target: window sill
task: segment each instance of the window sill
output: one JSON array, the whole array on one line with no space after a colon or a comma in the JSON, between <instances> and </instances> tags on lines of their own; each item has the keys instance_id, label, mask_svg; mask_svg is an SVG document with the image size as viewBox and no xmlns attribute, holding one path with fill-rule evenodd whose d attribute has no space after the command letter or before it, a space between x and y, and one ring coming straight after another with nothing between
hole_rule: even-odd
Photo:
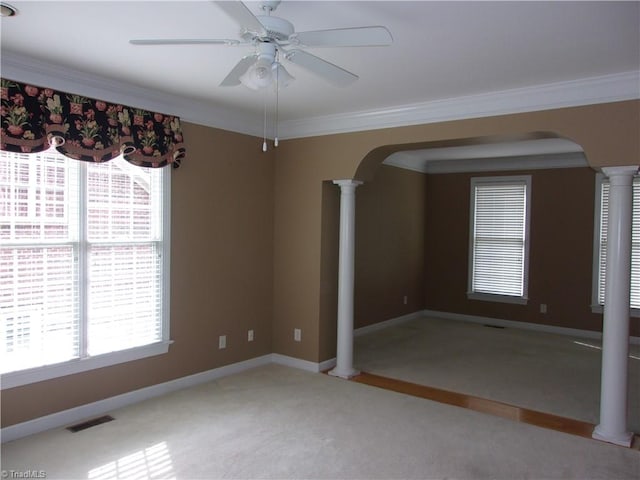
<instances>
[{"instance_id":1,"label":"window sill","mask_svg":"<svg viewBox=\"0 0 640 480\"><path fill-rule=\"evenodd\" d=\"M528 298L524 297L520 297L505 295L490 294L484 293L472 292L468 292L466 297L470 300L488 301L492 302L525 305L528 303Z\"/></svg>"},{"instance_id":2,"label":"window sill","mask_svg":"<svg viewBox=\"0 0 640 480\"><path fill-rule=\"evenodd\" d=\"M592 305L591 308L592 313L598 314L602 314L604 313L604 309L603 305ZM630 317L639 318L640 316L640 309L631 308L629 313Z\"/></svg>"},{"instance_id":3,"label":"window sill","mask_svg":"<svg viewBox=\"0 0 640 480\"><path fill-rule=\"evenodd\" d=\"M66 362L7 373L0 376L0 387L2 390L69 375L118 364L167 353L170 345L174 341L164 341L161 342L121 351L104 354L82 359L76 359Z\"/></svg>"}]
</instances>

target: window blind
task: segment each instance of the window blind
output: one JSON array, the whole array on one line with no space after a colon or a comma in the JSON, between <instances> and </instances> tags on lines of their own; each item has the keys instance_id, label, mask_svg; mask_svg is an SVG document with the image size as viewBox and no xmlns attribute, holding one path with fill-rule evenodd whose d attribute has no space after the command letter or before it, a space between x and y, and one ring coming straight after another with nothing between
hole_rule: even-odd
<instances>
[{"instance_id":1,"label":"window blind","mask_svg":"<svg viewBox=\"0 0 640 480\"><path fill-rule=\"evenodd\" d=\"M640 309L640 178L635 177L633 181L632 194L633 198L632 215L631 271L631 278L630 301L631 308ZM598 305L604 305L605 296L606 274L606 259L610 184L607 179L603 179L601 184L600 207L599 244L598 263L598 285L597 289L598 295Z\"/></svg>"},{"instance_id":2,"label":"window blind","mask_svg":"<svg viewBox=\"0 0 640 480\"><path fill-rule=\"evenodd\" d=\"M89 282L87 294L88 310L87 336L88 340L87 349L89 356L143 345L161 340L162 314L162 254L161 249L162 219L157 213L162 211L162 184L160 171L135 167L122 160L100 164L88 164L87 169L87 213L88 276Z\"/></svg>"},{"instance_id":3,"label":"window blind","mask_svg":"<svg viewBox=\"0 0 640 480\"><path fill-rule=\"evenodd\" d=\"M478 181L472 182L472 197L473 201L472 230L471 292L478 293L523 297L525 293L525 257L527 184L525 180L509 182Z\"/></svg>"}]
</instances>

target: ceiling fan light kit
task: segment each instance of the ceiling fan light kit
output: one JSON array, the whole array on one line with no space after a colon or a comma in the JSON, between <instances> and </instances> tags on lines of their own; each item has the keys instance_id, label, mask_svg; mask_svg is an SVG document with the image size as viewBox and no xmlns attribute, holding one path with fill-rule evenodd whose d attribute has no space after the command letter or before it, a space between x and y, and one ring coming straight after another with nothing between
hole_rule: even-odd
<instances>
[{"instance_id":1,"label":"ceiling fan light kit","mask_svg":"<svg viewBox=\"0 0 640 480\"><path fill-rule=\"evenodd\" d=\"M206 44L231 46L246 45L254 47L255 53L242 57L220 84L221 88L242 85L253 90L264 90L271 86L275 86L276 91L290 84L294 79L279 61L280 57L322 78L335 86L345 87L357 80L359 76L302 49L306 47L344 47L387 46L392 44L393 40L389 31L383 26L370 26L300 32L296 32L293 23L270 14L281 4L279 0L266 1L262 0L259 6L267 15L254 15L242 1L214 1L224 12L240 26L240 39L134 39L129 42L135 45L181 45Z\"/></svg>"},{"instance_id":2,"label":"ceiling fan light kit","mask_svg":"<svg viewBox=\"0 0 640 480\"><path fill-rule=\"evenodd\" d=\"M266 88L273 84L277 88L286 88L294 79L276 59L277 54L276 45L269 43L259 43L257 47L258 52L255 56L256 60L238 79L241 84L253 90L258 90Z\"/></svg>"}]
</instances>

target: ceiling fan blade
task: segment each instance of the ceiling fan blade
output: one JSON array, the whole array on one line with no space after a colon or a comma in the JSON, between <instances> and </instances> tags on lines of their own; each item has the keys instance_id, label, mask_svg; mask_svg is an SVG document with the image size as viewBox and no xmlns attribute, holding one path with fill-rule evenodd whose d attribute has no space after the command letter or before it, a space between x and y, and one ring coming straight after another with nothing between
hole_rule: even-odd
<instances>
[{"instance_id":1,"label":"ceiling fan blade","mask_svg":"<svg viewBox=\"0 0 640 480\"><path fill-rule=\"evenodd\" d=\"M134 45L184 45L207 44L238 45L241 41L229 39L133 39L128 42Z\"/></svg>"},{"instance_id":2,"label":"ceiling fan blade","mask_svg":"<svg viewBox=\"0 0 640 480\"><path fill-rule=\"evenodd\" d=\"M286 52L285 58L293 63L305 68L337 86L346 86L357 80L358 76L318 57L301 50L291 50Z\"/></svg>"},{"instance_id":3,"label":"ceiling fan blade","mask_svg":"<svg viewBox=\"0 0 640 480\"><path fill-rule=\"evenodd\" d=\"M235 66L220 84L220 86L236 86L240 84L240 78L250 67L257 60L257 55L249 55L242 58Z\"/></svg>"},{"instance_id":4,"label":"ceiling fan blade","mask_svg":"<svg viewBox=\"0 0 640 480\"><path fill-rule=\"evenodd\" d=\"M258 19L248 8L245 4L240 1L214 1L218 6L233 19L238 23L240 27L250 32L256 33L259 36L267 36L267 31Z\"/></svg>"},{"instance_id":5,"label":"ceiling fan blade","mask_svg":"<svg viewBox=\"0 0 640 480\"><path fill-rule=\"evenodd\" d=\"M393 38L385 26L370 26L368 27L360 27L311 31L294 33L289 39L292 44L298 44L310 47L349 47L372 46L387 46L392 44Z\"/></svg>"}]
</instances>

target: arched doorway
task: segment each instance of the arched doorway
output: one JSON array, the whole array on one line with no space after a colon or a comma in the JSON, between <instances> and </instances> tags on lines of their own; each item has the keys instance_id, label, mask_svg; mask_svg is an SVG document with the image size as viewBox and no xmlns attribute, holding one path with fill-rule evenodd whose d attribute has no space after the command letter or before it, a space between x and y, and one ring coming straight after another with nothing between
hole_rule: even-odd
<instances>
[{"instance_id":1,"label":"arched doorway","mask_svg":"<svg viewBox=\"0 0 640 480\"><path fill-rule=\"evenodd\" d=\"M581 148L573 142L556 138L547 134L532 134L524 136L516 141L498 141L494 138L488 139L468 139L457 142L440 142L429 148L423 144L419 149L413 144L411 150L405 147L382 147L371 153L361 165L366 167L368 177L373 179L372 186L380 179L380 170L373 170L371 166L377 164L379 169L399 167L416 172L416 164L423 163L422 173L429 175L449 175L445 188L440 190L439 204L434 208L442 210L442 206L457 207L462 213L470 205L467 194L470 175L506 175L505 172L528 171L537 178L534 182L538 191L537 197L547 201L538 202L537 211L548 217L553 217L553 213L558 217L550 222L557 225L563 215L565 219L577 217L571 209L576 207L570 200L568 207L563 212L552 212L553 202L549 200L548 192L554 192L555 198L559 199L566 191L566 187L572 184L576 173L567 169L580 169L580 188L583 195L579 202L593 204L593 171L589 168ZM459 260L465 257L468 234L464 227L469 225L469 217L463 213L461 221L451 222L457 225L453 231L442 228L433 228L434 222L442 224L443 216L435 219L423 229L426 238L433 236L433 231L438 231L438 236L447 237L439 246L445 249L434 248L434 242L425 241L424 250L425 270L422 276L425 281L424 304L427 311L434 309L433 305L439 305L436 310L443 308L446 313L457 310L459 314L479 318L512 318L529 323L560 324L562 328L575 328L547 314L547 303L542 303L541 298L549 296L553 289L540 287L545 276L557 278L557 274L551 274L549 269L539 268L534 269L536 290L527 308L516 310L511 306L501 308L495 305L481 306L464 298L465 291L459 288L457 294L448 294L446 289L453 290L463 284L457 277L466 276L466 261L459 261L457 268L451 268L455 260ZM392 258L400 258L404 252L397 240L411 235L405 235L395 227L386 229L377 224L367 232L362 232L362 225L357 231L359 249L355 252L360 252L364 249L372 250L371 243L391 245L393 251L387 251L383 261L373 261L382 273L379 277L381 286L373 286L369 293L361 296L369 301L373 298L377 300L384 297L382 292L389 293L389 280L393 278L393 268L403 262L394 262ZM379 318L371 320L371 314L361 314L368 309L375 314L377 310L369 305L363 307L358 300L358 287L356 286L355 304L351 308L356 310L356 327L379 322ZM554 229L544 223L539 217L536 221L536 250L542 251L548 248L543 240L551 235L544 233L546 229L553 233ZM372 199L372 195L360 195L358 213L367 215L368 209L374 208L376 215L385 215L383 202L363 203L360 199ZM360 276L371 283L372 269L370 263L360 254L356 253L353 259L355 264L356 285L358 285L358 270L367 270L367 276ZM440 271L432 272L427 267L430 263L428 251L433 255L433 250L437 251L436 255L441 257ZM590 240L583 244L585 257L577 265L590 266ZM402 297L402 305L408 305L408 296L397 293L390 295L390 303L399 303ZM569 302L554 299L553 304L568 311L577 309ZM594 226L583 218L581 224L582 232L586 231L589 239ZM574 251L576 242L567 241L571 248L559 257L569 258ZM441 287L438 295L429 295L429 288L436 284ZM556 265L557 272L576 273L574 269ZM434 297L438 298L449 297L450 303L431 303ZM604 440L625 444L627 439L610 438L605 436ZM424 184L416 191L423 191L429 188L428 182L417 181L417 185ZM387 217L398 219L397 206L391 206L397 210ZM445 271L455 279L447 284ZM393 248L394 244L388 240L389 236L394 237L398 248ZM389 187L390 174L385 174L386 182L385 188ZM448 258L437 250L450 250ZM585 278L589 276L588 272L582 271L579 276ZM342 371L348 376L350 369L343 366ZM591 287L582 285L581 291L589 291ZM416 209L419 213L424 207L424 203ZM592 328L597 320L591 318ZM563 284L568 285L574 283L569 280ZM558 245L553 243L552 247L558 250ZM419 219L410 222L420 224ZM360 190L367 192L366 185ZM592 212L589 221L594 221ZM451 217L451 211L444 216ZM500 151L508 153L500 156ZM596 438L601 437L596 430ZM462 198L460 205L455 203ZM416 197L424 199L419 193ZM458 248L452 246L457 242ZM375 295L376 287L379 294ZM434 155L436 151L440 157ZM340 345L338 349L340 359Z\"/></svg>"}]
</instances>

